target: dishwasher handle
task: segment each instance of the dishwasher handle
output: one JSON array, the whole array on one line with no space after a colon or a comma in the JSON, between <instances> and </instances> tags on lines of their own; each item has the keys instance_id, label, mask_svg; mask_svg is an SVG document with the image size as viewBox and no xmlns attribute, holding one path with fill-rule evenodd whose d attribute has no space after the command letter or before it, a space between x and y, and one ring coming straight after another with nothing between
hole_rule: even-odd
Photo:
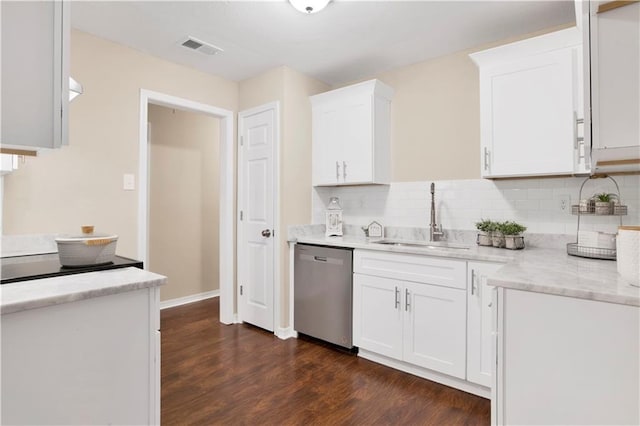
<instances>
[{"instance_id":1,"label":"dishwasher handle","mask_svg":"<svg viewBox=\"0 0 640 426\"><path fill-rule=\"evenodd\" d=\"M339 265L343 265L345 263L344 259L337 258L337 257L308 254L300 254L298 258L302 261L325 264Z\"/></svg>"}]
</instances>

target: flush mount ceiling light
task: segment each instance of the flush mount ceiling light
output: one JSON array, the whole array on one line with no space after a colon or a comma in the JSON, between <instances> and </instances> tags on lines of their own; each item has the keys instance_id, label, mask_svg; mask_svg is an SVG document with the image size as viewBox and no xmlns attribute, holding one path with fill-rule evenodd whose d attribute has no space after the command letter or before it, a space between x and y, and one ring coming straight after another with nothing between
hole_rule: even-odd
<instances>
[{"instance_id":1,"label":"flush mount ceiling light","mask_svg":"<svg viewBox=\"0 0 640 426\"><path fill-rule=\"evenodd\" d=\"M325 8L331 0L289 0L290 4L297 10L301 12L306 14L310 14L318 12Z\"/></svg>"}]
</instances>

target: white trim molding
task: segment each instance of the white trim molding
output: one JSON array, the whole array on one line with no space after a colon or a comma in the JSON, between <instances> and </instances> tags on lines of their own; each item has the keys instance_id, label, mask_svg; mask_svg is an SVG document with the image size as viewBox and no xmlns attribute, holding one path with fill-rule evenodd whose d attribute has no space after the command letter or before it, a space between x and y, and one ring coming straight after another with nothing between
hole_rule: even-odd
<instances>
[{"instance_id":1,"label":"white trim molding","mask_svg":"<svg viewBox=\"0 0 640 426\"><path fill-rule=\"evenodd\" d=\"M138 258L143 261L146 267L148 263L149 189L149 171L148 110L149 103L166 107L207 114L220 119L220 158L219 162L220 178L220 200L219 249L220 321L225 324L230 324L234 322L234 308L235 304L234 287L234 268L235 264L234 237L235 210L234 197L234 183L235 178L234 157L235 148L233 136L234 130L234 112L213 106L144 89L140 89L139 140L139 166L138 233Z\"/></svg>"},{"instance_id":2,"label":"white trim molding","mask_svg":"<svg viewBox=\"0 0 640 426\"><path fill-rule=\"evenodd\" d=\"M297 338L298 336L297 332L294 330L292 326L288 327L276 327L275 330L275 336L281 339L284 340L291 338Z\"/></svg>"},{"instance_id":3,"label":"white trim molding","mask_svg":"<svg viewBox=\"0 0 640 426\"><path fill-rule=\"evenodd\" d=\"M214 290L212 291L204 292L173 299L171 299L160 302L160 310L165 309L205 300L211 298L220 297L220 290Z\"/></svg>"}]
</instances>

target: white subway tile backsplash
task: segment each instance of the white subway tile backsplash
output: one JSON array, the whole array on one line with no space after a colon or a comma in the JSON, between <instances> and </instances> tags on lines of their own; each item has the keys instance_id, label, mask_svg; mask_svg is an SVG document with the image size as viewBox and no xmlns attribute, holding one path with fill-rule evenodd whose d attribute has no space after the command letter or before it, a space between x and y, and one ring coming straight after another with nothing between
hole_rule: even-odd
<instances>
[{"instance_id":1,"label":"white subway tile backsplash","mask_svg":"<svg viewBox=\"0 0 640 426\"><path fill-rule=\"evenodd\" d=\"M515 220L527 226L530 233L576 234L577 229L577 217L572 215L570 204L565 210L561 210L561 200L569 198L572 205L579 202L579 190L585 178L561 178L520 179L495 181L482 179L435 181L437 221L446 229L475 230L475 222L483 218L495 220ZM324 224L325 210L331 196L338 196L344 209L343 216L345 224L362 226L376 220L385 226L412 227L427 227L430 219L430 182L403 182L381 185L345 187L319 187L314 189L312 200L312 223ZM623 224L640 225L640 176L621 176L615 178L619 185L622 200L628 207L628 216L623 217ZM581 217L581 229L615 232L620 222L618 217ZM609 179L598 179L584 184L583 199L599 192L615 192L615 186Z\"/></svg>"},{"instance_id":2,"label":"white subway tile backsplash","mask_svg":"<svg viewBox=\"0 0 640 426\"><path fill-rule=\"evenodd\" d=\"M530 200L542 200L551 198L553 195L553 190L549 188L531 188L527 190L527 198Z\"/></svg>"}]
</instances>

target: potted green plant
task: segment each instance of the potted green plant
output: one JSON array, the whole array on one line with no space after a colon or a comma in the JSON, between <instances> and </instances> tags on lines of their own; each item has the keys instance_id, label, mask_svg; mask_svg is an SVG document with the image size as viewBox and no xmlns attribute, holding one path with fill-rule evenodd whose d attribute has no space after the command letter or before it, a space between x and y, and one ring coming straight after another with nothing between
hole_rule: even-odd
<instances>
[{"instance_id":1,"label":"potted green plant","mask_svg":"<svg viewBox=\"0 0 640 426\"><path fill-rule=\"evenodd\" d=\"M483 246L491 246L492 244L491 234L495 229L495 222L488 219L481 219L480 221L475 223L475 225L478 231L477 238L477 244Z\"/></svg>"},{"instance_id":2,"label":"potted green plant","mask_svg":"<svg viewBox=\"0 0 640 426\"><path fill-rule=\"evenodd\" d=\"M524 249L524 238L521 234L527 229L526 227L513 221L507 221L500 224L500 230L504 236L505 246L508 249Z\"/></svg>"},{"instance_id":3,"label":"potted green plant","mask_svg":"<svg viewBox=\"0 0 640 426\"><path fill-rule=\"evenodd\" d=\"M614 194L604 193L595 194L595 215L608 215L612 213L612 201L618 197Z\"/></svg>"},{"instance_id":4,"label":"potted green plant","mask_svg":"<svg viewBox=\"0 0 640 426\"><path fill-rule=\"evenodd\" d=\"M502 228L503 222L495 222L494 224L494 228L491 234L492 242L493 247L502 248L506 247L505 246L505 240L504 235L502 231Z\"/></svg>"}]
</instances>

